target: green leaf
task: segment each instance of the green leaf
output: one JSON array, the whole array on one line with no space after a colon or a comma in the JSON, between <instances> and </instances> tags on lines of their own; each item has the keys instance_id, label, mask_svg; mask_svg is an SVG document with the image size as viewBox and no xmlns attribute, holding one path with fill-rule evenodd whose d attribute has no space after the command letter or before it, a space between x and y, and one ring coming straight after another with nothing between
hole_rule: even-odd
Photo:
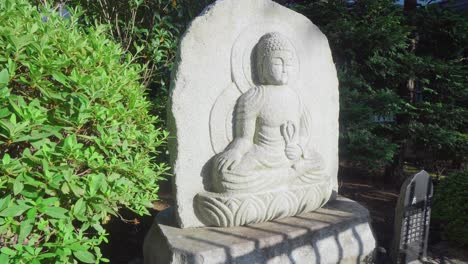
<instances>
[{"instance_id":1,"label":"green leaf","mask_svg":"<svg viewBox=\"0 0 468 264\"><path fill-rule=\"evenodd\" d=\"M17 125L17 121L16 114L12 113L12 115L11 115L9 120L12 125ZM16 129L17 128L13 129L16 130Z\"/></svg>"},{"instance_id":2,"label":"green leaf","mask_svg":"<svg viewBox=\"0 0 468 264\"><path fill-rule=\"evenodd\" d=\"M0 109L0 119L6 117L10 115L12 113L6 108L2 109ZM1 93L0 95L1 97Z\"/></svg>"},{"instance_id":3,"label":"green leaf","mask_svg":"<svg viewBox=\"0 0 468 264\"><path fill-rule=\"evenodd\" d=\"M64 182L61 188L61 190L64 194L68 194L70 193L70 189L68 185L69 184L65 182L65 184Z\"/></svg>"},{"instance_id":4,"label":"green leaf","mask_svg":"<svg viewBox=\"0 0 468 264\"><path fill-rule=\"evenodd\" d=\"M37 209L33 207L34 208L29 209L26 215L27 217L27 219L35 220L35 219L37 215Z\"/></svg>"},{"instance_id":5,"label":"green leaf","mask_svg":"<svg viewBox=\"0 0 468 264\"><path fill-rule=\"evenodd\" d=\"M73 214L79 218L83 218L86 210L86 205L83 199L84 198L80 198L75 204L73 208Z\"/></svg>"},{"instance_id":6,"label":"green leaf","mask_svg":"<svg viewBox=\"0 0 468 264\"><path fill-rule=\"evenodd\" d=\"M39 211L41 211L46 214L54 218L62 219L67 217L64 215L69 211L65 209L60 207L46 207Z\"/></svg>"},{"instance_id":7,"label":"green leaf","mask_svg":"<svg viewBox=\"0 0 468 264\"><path fill-rule=\"evenodd\" d=\"M56 72L52 74L53 78L60 83L68 87L68 82L66 81L67 77L62 73L60 72Z\"/></svg>"},{"instance_id":8,"label":"green leaf","mask_svg":"<svg viewBox=\"0 0 468 264\"><path fill-rule=\"evenodd\" d=\"M105 176L102 174L93 174L89 176L91 177L89 184L90 186L90 190L89 192L93 197L101 187L103 183L105 180Z\"/></svg>"},{"instance_id":9,"label":"green leaf","mask_svg":"<svg viewBox=\"0 0 468 264\"><path fill-rule=\"evenodd\" d=\"M75 251L77 252L73 252L73 255L79 260L85 263L95 263L95 258L93 254L87 251Z\"/></svg>"},{"instance_id":10,"label":"green leaf","mask_svg":"<svg viewBox=\"0 0 468 264\"><path fill-rule=\"evenodd\" d=\"M10 207L0 212L0 216L9 217L15 217L20 215L31 207L32 206L22 205L17 205Z\"/></svg>"},{"instance_id":11,"label":"green leaf","mask_svg":"<svg viewBox=\"0 0 468 264\"><path fill-rule=\"evenodd\" d=\"M14 182L13 187L13 191L14 195L17 195L23 190L24 186L23 182L22 181L21 177L17 177Z\"/></svg>"},{"instance_id":12,"label":"green leaf","mask_svg":"<svg viewBox=\"0 0 468 264\"><path fill-rule=\"evenodd\" d=\"M73 149L76 144L77 146L77 139L75 134L73 134L68 136L67 136L64 141L63 146L65 149L69 150Z\"/></svg>"},{"instance_id":13,"label":"green leaf","mask_svg":"<svg viewBox=\"0 0 468 264\"><path fill-rule=\"evenodd\" d=\"M37 23L36 23L32 25L30 32L31 34L35 33L38 29L39 28Z\"/></svg>"},{"instance_id":14,"label":"green leaf","mask_svg":"<svg viewBox=\"0 0 468 264\"><path fill-rule=\"evenodd\" d=\"M4 233L3 232L11 227L11 224L9 223L5 223L7 224L0 225L0 234Z\"/></svg>"},{"instance_id":15,"label":"green leaf","mask_svg":"<svg viewBox=\"0 0 468 264\"><path fill-rule=\"evenodd\" d=\"M42 253L44 254L40 254L37 258L41 260L42 259L53 258L57 256L57 254L53 253Z\"/></svg>"},{"instance_id":16,"label":"green leaf","mask_svg":"<svg viewBox=\"0 0 468 264\"><path fill-rule=\"evenodd\" d=\"M23 220L21 223L20 227L20 231L18 239L19 243L22 243L25 239L31 232L33 228L34 224L34 219L29 219L27 220Z\"/></svg>"},{"instance_id":17,"label":"green leaf","mask_svg":"<svg viewBox=\"0 0 468 264\"><path fill-rule=\"evenodd\" d=\"M54 205L52 204L57 203L61 200L59 198L55 197L49 197L51 198L44 199L41 203L42 205L49 206Z\"/></svg>"},{"instance_id":18,"label":"green leaf","mask_svg":"<svg viewBox=\"0 0 468 264\"><path fill-rule=\"evenodd\" d=\"M107 177L109 178L107 178L109 182L112 182L120 178L121 177L123 177L120 174L113 172Z\"/></svg>"},{"instance_id":19,"label":"green leaf","mask_svg":"<svg viewBox=\"0 0 468 264\"><path fill-rule=\"evenodd\" d=\"M15 256L16 255L16 251L13 250L7 247L4 247L0 249L0 252L7 255L11 256Z\"/></svg>"},{"instance_id":20,"label":"green leaf","mask_svg":"<svg viewBox=\"0 0 468 264\"><path fill-rule=\"evenodd\" d=\"M10 155L7 153L5 154L4 155L2 159L2 164L5 165L6 165L10 163L11 159Z\"/></svg>"},{"instance_id":21,"label":"green leaf","mask_svg":"<svg viewBox=\"0 0 468 264\"><path fill-rule=\"evenodd\" d=\"M10 259L8 255L6 254L1 253L0 256L0 263L4 264L8 264Z\"/></svg>"},{"instance_id":22,"label":"green leaf","mask_svg":"<svg viewBox=\"0 0 468 264\"><path fill-rule=\"evenodd\" d=\"M9 74L7 69L2 69L4 70L0 71L0 87L3 87L7 85L9 81Z\"/></svg>"},{"instance_id":23,"label":"green leaf","mask_svg":"<svg viewBox=\"0 0 468 264\"><path fill-rule=\"evenodd\" d=\"M86 250L90 247L87 246L82 244L81 241L79 242L77 242L70 245L67 245L67 247L76 252L81 251L88 251Z\"/></svg>"},{"instance_id":24,"label":"green leaf","mask_svg":"<svg viewBox=\"0 0 468 264\"><path fill-rule=\"evenodd\" d=\"M69 186L73 193L77 196L83 196L85 192L83 188L80 187L73 183L69 183Z\"/></svg>"},{"instance_id":25,"label":"green leaf","mask_svg":"<svg viewBox=\"0 0 468 264\"><path fill-rule=\"evenodd\" d=\"M15 98L9 98L9 103L11 108L12 108L16 115L17 115L22 118L24 118L24 111L21 109L26 107L28 107L27 106L23 98L22 97L19 97Z\"/></svg>"},{"instance_id":26,"label":"green leaf","mask_svg":"<svg viewBox=\"0 0 468 264\"><path fill-rule=\"evenodd\" d=\"M7 195L7 196L1 199L0 200L0 211L1 211L7 207L10 202L11 198L11 195Z\"/></svg>"},{"instance_id":27,"label":"green leaf","mask_svg":"<svg viewBox=\"0 0 468 264\"><path fill-rule=\"evenodd\" d=\"M92 225L94 229L100 233L101 234L105 233L106 232L104 228L103 228L101 224L96 224Z\"/></svg>"}]
</instances>

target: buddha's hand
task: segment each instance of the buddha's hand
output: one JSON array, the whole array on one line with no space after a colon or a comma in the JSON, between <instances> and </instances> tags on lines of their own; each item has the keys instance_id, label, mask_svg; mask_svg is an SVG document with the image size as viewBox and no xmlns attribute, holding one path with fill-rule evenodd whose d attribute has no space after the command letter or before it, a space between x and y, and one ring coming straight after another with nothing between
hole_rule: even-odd
<instances>
[{"instance_id":1,"label":"buddha's hand","mask_svg":"<svg viewBox=\"0 0 468 264\"><path fill-rule=\"evenodd\" d=\"M320 170L324 169L325 168L324 161L322 157L316 150L310 149L307 151L306 152L308 153L304 153L304 158L306 159L313 169Z\"/></svg>"},{"instance_id":2,"label":"buddha's hand","mask_svg":"<svg viewBox=\"0 0 468 264\"><path fill-rule=\"evenodd\" d=\"M288 159L293 160L298 160L302 155L302 148L296 143L298 134L296 130L296 125L291 121L287 121L285 124L281 125L280 130L281 128L281 133L285 141L286 145L285 149L285 153Z\"/></svg>"},{"instance_id":3,"label":"buddha's hand","mask_svg":"<svg viewBox=\"0 0 468 264\"><path fill-rule=\"evenodd\" d=\"M293 160L299 160L301 157L303 152L301 147L297 144L287 144L285 150L286 155L288 159Z\"/></svg>"},{"instance_id":4,"label":"buddha's hand","mask_svg":"<svg viewBox=\"0 0 468 264\"><path fill-rule=\"evenodd\" d=\"M227 170L231 170L235 168L240 162L242 158L242 156L238 151L231 149L227 150L220 154L215 158L215 165L217 170L220 171Z\"/></svg>"}]
</instances>

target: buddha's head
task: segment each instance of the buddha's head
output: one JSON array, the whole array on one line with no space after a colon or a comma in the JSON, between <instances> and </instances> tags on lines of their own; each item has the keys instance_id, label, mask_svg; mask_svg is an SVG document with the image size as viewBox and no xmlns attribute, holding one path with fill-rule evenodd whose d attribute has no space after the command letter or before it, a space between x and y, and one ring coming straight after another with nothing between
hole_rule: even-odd
<instances>
[{"instance_id":1,"label":"buddha's head","mask_svg":"<svg viewBox=\"0 0 468 264\"><path fill-rule=\"evenodd\" d=\"M284 85L288 83L292 68L295 66L293 62L293 49L289 41L279 33L275 32L271 32L262 36L257 45L257 70L260 83L267 85Z\"/></svg>"}]
</instances>

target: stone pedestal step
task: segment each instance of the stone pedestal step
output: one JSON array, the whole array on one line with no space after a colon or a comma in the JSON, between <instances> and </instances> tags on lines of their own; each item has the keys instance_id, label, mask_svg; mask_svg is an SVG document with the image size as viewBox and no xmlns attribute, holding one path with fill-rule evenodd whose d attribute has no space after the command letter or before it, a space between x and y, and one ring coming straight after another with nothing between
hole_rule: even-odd
<instances>
[{"instance_id":1,"label":"stone pedestal step","mask_svg":"<svg viewBox=\"0 0 468 264\"><path fill-rule=\"evenodd\" d=\"M365 257L371 254L375 247L375 240L370 225L369 213L364 207L353 201L342 197L338 198L316 211L300 215L252 225L228 228L218 228L212 227L183 229L171 226L172 218L170 211L161 212L146 238L144 248L144 264L162 264L173 263L202 264L221 263L238 264L275 263L282 264L293 263L297 264L326 263L359 263L364 261Z\"/></svg>"}]
</instances>

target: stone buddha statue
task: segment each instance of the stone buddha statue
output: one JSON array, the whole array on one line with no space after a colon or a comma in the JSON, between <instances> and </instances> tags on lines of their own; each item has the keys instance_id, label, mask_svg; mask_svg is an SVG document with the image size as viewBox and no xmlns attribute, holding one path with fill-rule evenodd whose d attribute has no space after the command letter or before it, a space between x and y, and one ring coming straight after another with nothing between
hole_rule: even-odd
<instances>
[{"instance_id":1,"label":"stone buddha statue","mask_svg":"<svg viewBox=\"0 0 468 264\"><path fill-rule=\"evenodd\" d=\"M251 88L238 98L234 111L234 126L233 140L222 152L214 157L212 169L212 191L216 193L257 193L263 191L273 190L285 186L298 186L310 184L322 184L328 181L324 168L324 163L320 155L311 148L308 143L310 138L309 115L298 94L289 84L292 70L297 66L293 61L294 49L286 38L277 32L271 32L262 36L256 46L255 62L258 85Z\"/></svg>"}]
</instances>

